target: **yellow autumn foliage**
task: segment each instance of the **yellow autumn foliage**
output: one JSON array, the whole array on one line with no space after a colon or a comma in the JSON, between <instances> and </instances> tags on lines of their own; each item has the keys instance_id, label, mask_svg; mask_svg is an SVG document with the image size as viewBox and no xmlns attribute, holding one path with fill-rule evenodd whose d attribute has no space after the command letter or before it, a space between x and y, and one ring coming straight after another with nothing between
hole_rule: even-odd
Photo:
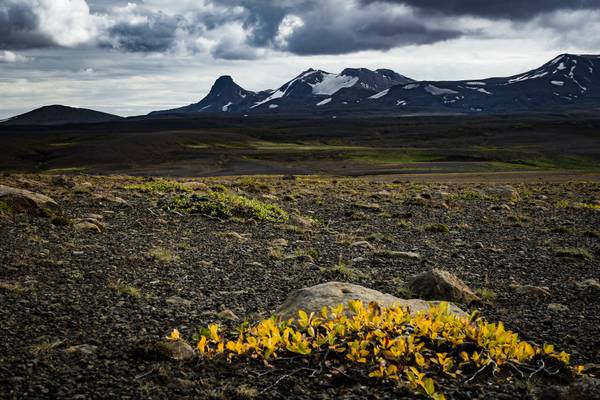
<instances>
[{"instance_id":1,"label":"yellow autumn foliage","mask_svg":"<svg viewBox=\"0 0 600 400\"><path fill-rule=\"evenodd\" d=\"M428 311L411 315L408 310L401 307L383 308L375 303L366 305L359 301L350 301L347 306L350 313L346 314L344 305L322 309L319 314L299 311L298 318L280 322L275 318L263 320L250 327L243 325L233 334L219 333L218 325L213 324L202 330L197 345L198 353L204 357L214 357L222 354L231 360L237 357L249 357L268 361L281 355L293 353L305 356L317 355L333 357L364 367L372 378L381 380L406 382L415 390L434 399L442 400L444 396L436 387L435 376L443 376L453 379L468 378L490 367L494 374L510 364L512 369L525 368L534 368L534 361L546 360L566 369L570 361L568 353L556 351L553 345L547 344L541 347L520 340L517 334L505 329L502 323L490 323L475 315L460 317L450 314L446 302L432 307ZM179 331L174 331L169 338L176 341L179 337ZM581 368L575 367L574 372L581 372Z\"/></svg>"}]
</instances>

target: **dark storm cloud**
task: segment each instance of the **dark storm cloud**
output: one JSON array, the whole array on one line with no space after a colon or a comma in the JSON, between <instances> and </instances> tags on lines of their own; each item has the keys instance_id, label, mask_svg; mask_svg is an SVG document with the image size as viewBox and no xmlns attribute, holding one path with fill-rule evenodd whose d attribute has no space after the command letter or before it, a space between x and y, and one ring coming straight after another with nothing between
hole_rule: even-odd
<instances>
[{"instance_id":1,"label":"dark storm cloud","mask_svg":"<svg viewBox=\"0 0 600 400\"><path fill-rule=\"evenodd\" d=\"M52 45L52 40L48 37L39 31L39 21L37 15L25 4L17 4L4 0L0 0L0 49L24 49L46 47Z\"/></svg>"},{"instance_id":2,"label":"dark storm cloud","mask_svg":"<svg viewBox=\"0 0 600 400\"><path fill-rule=\"evenodd\" d=\"M559 10L596 9L600 7L599 0L509 0L497 1L473 0L361 0L363 4L384 3L392 3L408 5L425 11L447 15L469 15L495 19L506 18L516 20L525 20L530 19L540 14Z\"/></svg>"},{"instance_id":3,"label":"dark storm cloud","mask_svg":"<svg viewBox=\"0 0 600 400\"><path fill-rule=\"evenodd\" d=\"M247 11L241 15L245 27L249 32L247 43L252 46L269 47L301 55L310 55L343 54L365 50L385 50L404 45L427 44L459 37L462 33L458 30L430 28L413 16L401 15L389 11L390 5L371 5L358 3L353 7L348 7L340 1L315 1L311 0L270 2L261 0L245 1L227 0L226 4L241 6ZM276 40L280 26L285 17L293 15L301 19L303 25L295 29L286 39L284 43L277 43Z\"/></svg>"},{"instance_id":4,"label":"dark storm cloud","mask_svg":"<svg viewBox=\"0 0 600 400\"><path fill-rule=\"evenodd\" d=\"M165 0L87 0L95 22L93 34L78 41L57 41L72 47L83 44L133 53L205 52L216 58L229 59L255 59L269 49L303 55L345 54L364 50L387 50L401 46L431 44L464 36L483 37L483 33L453 21L456 16L476 16L494 20L506 18L516 21L527 21L538 16L535 23L559 32L569 31L570 27L562 25L559 30L544 19L554 10L600 9L600 0L511 0L495 1L473 0L207 0L181 5ZM0 50L14 50L56 46L57 40L44 34L38 16L40 2L17 0L0 0ZM282 34L281 25L291 18L297 23ZM39 0L47 3L53 0Z\"/></svg>"},{"instance_id":5,"label":"dark storm cloud","mask_svg":"<svg viewBox=\"0 0 600 400\"><path fill-rule=\"evenodd\" d=\"M328 25L325 21L313 20L307 21L304 26L298 29L288 38L286 50L296 54L307 55L343 54L366 50L387 50L405 45L428 44L460 37L462 32L443 29L430 29L423 24L410 18L383 16L375 17L365 20L364 16L359 19L349 18L336 26Z\"/></svg>"},{"instance_id":6,"label":"dark storm cloud","mask_svg":"<svg viewBox=\"0 0 600 400\"><path fill-rule=\"evenodd\" d=\"M165 52L170 50L176 43L177 31L183 22L182 18L177 16L173 17L160 13L145 13L143 22L119 22L113 26L108 31L108 38L101 41L102 45L129 52Z\"/></svg>"}]
</instances>

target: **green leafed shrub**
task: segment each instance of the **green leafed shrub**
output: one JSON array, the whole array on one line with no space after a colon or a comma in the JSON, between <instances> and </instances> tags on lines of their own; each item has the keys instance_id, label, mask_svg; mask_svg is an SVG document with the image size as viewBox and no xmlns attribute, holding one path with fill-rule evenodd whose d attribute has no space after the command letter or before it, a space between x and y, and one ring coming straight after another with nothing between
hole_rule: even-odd
<instances>
[{"instance_id":1,"label":"green leafed shrub","mask_svg":"<svg viewBox=\"0 0 600 400\"><path fill-rule=\"evenodd\" d=\"M205 215L211 217L223 219L228 219L234 217L252 220L256 220L274 222L284 222L288 220L288 213L276 205L264 203L258 200L227 192L220 192L210 191L205 194L179 194L163 201L161 206L166 211Z\"/></svg>"}]
</instances>

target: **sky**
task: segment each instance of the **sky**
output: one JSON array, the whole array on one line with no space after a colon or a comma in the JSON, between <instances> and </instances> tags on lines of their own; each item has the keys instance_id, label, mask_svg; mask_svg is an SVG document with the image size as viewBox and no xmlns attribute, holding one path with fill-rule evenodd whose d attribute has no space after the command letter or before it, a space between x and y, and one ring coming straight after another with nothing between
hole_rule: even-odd
<instances>
[{"instance_id":1,"label":"sky","mask_svg":"<svg viewBox=\"0 0 600 400\"><path fill-rule=\"evenodd\" d=\"M272 0L129 0L0 0L0 120L44 105L57 104L89 108L124 116L145 114L151 111L177 107L200 101L220 75L231 75L238 84L248 90L275 89L310 67L337 73L347 67L388 68L416 80L452 80L514 75L538 67L561 53L600 54L600 0Z\"/></svg>"}]
</instances>

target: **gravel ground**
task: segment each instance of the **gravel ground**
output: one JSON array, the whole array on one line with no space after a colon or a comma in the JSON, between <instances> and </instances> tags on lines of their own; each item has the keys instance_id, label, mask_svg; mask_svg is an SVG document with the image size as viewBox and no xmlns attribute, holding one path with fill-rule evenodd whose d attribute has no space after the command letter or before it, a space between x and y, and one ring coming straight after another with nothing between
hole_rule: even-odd
<instances>
[{"instance_id":1,"label":"gravel ground","mask_svg":"<svg viewBox=\"0 0 600 400\"><path fill-rule=\"evenodd\" d=\"M277 204L295 216L287 224L226 221L167 213L156 206L160 196L123 189L123 185L141 178L120 177L12 175L0 177L0 183L52 196L70 220L96 214L105 226L101 233L53 225L50 219L23 214L0 218L0 321L5 337L0 343L0 398L413 398L405 388L386 384L376 385L359 373L349 374L334 370L311 376L301 360L280 360L269 368L257 362L230 364L218 360L168 361L139 350L177 327L187 338L212 321L231 326L236 323L220 320L219 313L226 309L243 319L267 318L293 289L333 280L352 282L406 298L405 283L410 275L438 266L457 275L487 300L473 307L490 320L500 320L527 340L540 344L548 341L571 354L575 363L600 363L600 292L583 284L589 278L600 280L600 210L559 206L566 204L595 204L600 198L600 183L589 181L545 182L542 175L529 183L513 184L522 200L512 202L467 195L489 187L487 183L403 183L373 178L202 178L198 186L223 184L250 197ZM444 383L448 398L530 398L531 384L498 379L492 382ZM418 252L422 260L400 259L386 254L385 250ZM548 287L548 295L520 293L513 285ZM427 197L439 190L450 195L447 208ZM434 232L426 229L428 224L445 224L450 232ZM349 245L366 240L376 249ZM568 257L564 250L578 250ZM319 221L313 225L305 217ZM335 268L342 261L346 268Z\"/></svg>"}]
</instances>

